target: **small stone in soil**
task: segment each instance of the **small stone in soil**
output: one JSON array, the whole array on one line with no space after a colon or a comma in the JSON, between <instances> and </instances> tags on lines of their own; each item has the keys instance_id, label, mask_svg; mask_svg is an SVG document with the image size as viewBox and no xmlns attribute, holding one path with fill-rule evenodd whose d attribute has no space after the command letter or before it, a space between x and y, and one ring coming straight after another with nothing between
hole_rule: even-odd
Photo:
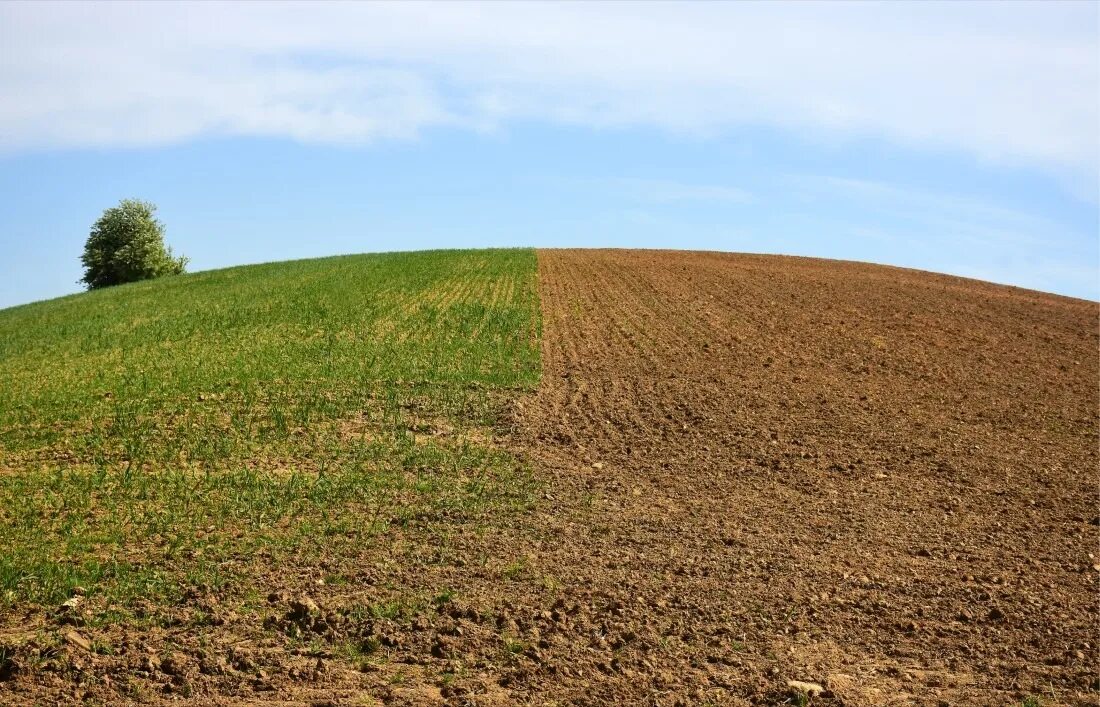
<instances>
[{"instance_id":1,"label":"small stone in soil","mask_svg":"<svg viewBox=\"0 0 1100 707\"><path fill-rule=\"evenodd\" d=\"M824 691L824 687L818 683L794 680L788 680L787 683L788 688L799 693L813 697L821 695Z\"/></svg>"},{"instance_id":2,"label":"small stone in soil","mask_svg":"<svg viewBox=\"0 0 1100 707\"><path fill-rule=\"evenodd\" d=\"M63 637L66 642L85 651L90 651L92 647L91 641L76 631L67 631Z\"/></svg>"}]
</instances>

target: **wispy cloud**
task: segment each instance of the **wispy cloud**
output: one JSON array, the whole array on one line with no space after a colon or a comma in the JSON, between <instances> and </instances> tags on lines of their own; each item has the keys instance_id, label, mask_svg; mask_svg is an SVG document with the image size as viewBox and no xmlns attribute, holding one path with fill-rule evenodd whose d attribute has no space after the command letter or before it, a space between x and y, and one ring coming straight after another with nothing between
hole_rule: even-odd
<instances>
[{"instance_id":1,"label":"wispy cloud","mask_svg":"<svg viewBox=\"0 0 1100 707\"><path fill-rule=\"evenodd\" d=\"M672 180L632 178L611 179L607 184L612 190L620 191L633 198L660 203L685 202L725 202L745 204L751 202L753 197L749 192L738 187L725 185L686 183Z\"/></svg>"},{"instance_id":2,"label":"wispy cloud","mask_svg":"<svg viewBox=\"0 0 1100 707\"><path fill-rule=\"evenodd\" d=\"M491 130L515 119L600 126L640 125L703 134L742 124L780 127L828 140L870 136L937 149L959 150L988 159L1094 176L1100 151L1096 5L1091 3L919 4L569 4L345 3L331 4L3 3L0 14L0 149L165 144L203 135L278 135L305 141L343 143L407 137L437 125Z\"/></svg>"},{"instance_id":3,"label":"wispy cloud","mask_svg":"<svg viewBox=\"0 0 1100 707\"><path fill-rule=\"evenodd\" d=\"M1001 248L1012 246L1034 247L1043 245L1054 235L1064 231L1061 226L1036 215L970 196L933 191L886 182L824 175L795 177L791 180L801 189L827 193L833 198L846 199L853 208L852 213L887 215L894 222L919 224L926 238L938 237L968 240L975 246L995 246Z\"/></svg>"},{"instance_id":4,"label":"wispy cloud","mask_svg":"<svg viewBox=\"0 0 1100 707\"><path fill-rule=\"evenodd\" d=\"M943 272L960 276L1012 285L1048 292L1070 292L1079 297L1096 300L1098 296L1097 279L1097 268L1083 264L1076 265L1041 259L1029 259L992 266L980 267L957 263L949 264L942 268Z\"/></svg>"},{"instance_id":5,"label":"wispy cloud","mask_svg":"<svg viewBox=\"0 0 1100 707\"><path fill-rule=\"evenodd\" d=\"M1100 292L1100 246L1094 232L973 196L915 188L897 183L823 175L786 177L793 195L827 201L837 206L838 222L831 224L831 233L842 233L884 245L892 263L1050 291L1071 292L1095 298Z\"/></svg>"}]
</instances>

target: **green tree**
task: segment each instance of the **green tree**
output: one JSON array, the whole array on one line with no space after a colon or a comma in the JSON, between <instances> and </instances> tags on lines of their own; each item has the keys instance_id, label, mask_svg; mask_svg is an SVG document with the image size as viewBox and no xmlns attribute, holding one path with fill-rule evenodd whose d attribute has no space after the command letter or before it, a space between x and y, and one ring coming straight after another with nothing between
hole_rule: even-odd
<instances>
[{"instance_id":1,"label":"green tree","mask_svg":"<svg viewBox=\"0 0 1100 707\"><path fill-rule=\"evenodd\" d=\"M155 218L156 206L142 200L124 199L116 207L108 208L92 227L81 258L85 271L82 281L91 289L182 273L188 260L185 256L175 257L164 242L164 224Z\"/></svg>"}]
</instances>

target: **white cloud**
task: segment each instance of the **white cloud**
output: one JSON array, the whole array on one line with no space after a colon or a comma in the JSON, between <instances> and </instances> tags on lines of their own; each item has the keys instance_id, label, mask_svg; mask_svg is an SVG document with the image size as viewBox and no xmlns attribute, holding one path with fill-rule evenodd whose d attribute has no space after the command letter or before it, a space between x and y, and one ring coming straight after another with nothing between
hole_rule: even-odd
<instances>
[{"instance_id":1,"label":"white cloud","mask_svg":"<svg viewBox=\"0 0 1100 707\"><path fill-rule=\"evenodd\" d=\"M562 4L352 3L324 4L2 3L0 12L0 149L163 144L201 135L279 135L305 141L341 143L413 136L427 127L447 125L483 130L520 118L609 127L637 124L706 135L736 125L776 126L826 141L873 136L911 145L968 152L982 159L1039 167L1094 180L1100 154L1100 70L1097 59L1097 6L1091 3L763 4Z\"/></svg>"}]
</instances>

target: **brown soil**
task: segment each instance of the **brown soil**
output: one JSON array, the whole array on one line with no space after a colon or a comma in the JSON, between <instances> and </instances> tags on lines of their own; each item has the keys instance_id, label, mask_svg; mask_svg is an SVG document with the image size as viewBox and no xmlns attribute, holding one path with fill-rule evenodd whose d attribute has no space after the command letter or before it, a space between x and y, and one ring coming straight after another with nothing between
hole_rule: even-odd
<instances>
[{"instance_id":1,"label":"brown soil","mask_svg":"<svg viewBox=\"0 0 1100 707\"><path fill-rule=\"evenodd\" d=\"M1098 306L1091 302L902 269L795 258L657 251L540 251L544 375L537 394L520 402L501 441L528 459L543 486L534 509L440 543L438 528L412 526L387 538L388 545L296 567L257 566L255 585L272 592L263 611L200 592L179 608L179 628L123 629L101 636L52 618L69 658L64 672L49 672L50 655L0 654L0 703L94 700L218 704L651 704L797 704L791 680L820 684L813 705L1016 704L1033 695L1048 704L1095 704L1100 695L1097 594ZM431 594L452 587L454 595L387 617L363 617L347 607ZM350 644L372 652L361 662L341 651ZM98 639L114 646L108 655L80 645ZM342 586L317 583L327 573L350 578Z\"/></svg>"},{"instance_id":2,"label":"brown soil","mask_svg":"<svg viewBox=\"0 0 1100 707\"><path fill-rule=\"evenodd\" d=\"M539 259L544 321L544 383L520 417L524 435L560 501L543 562L559 569L563 587L588 588L599 604L603 640L574 642L560 655L584 676L538 675L528 689L583 702L647 701L780 702L788 696L787 679L818 682L843 704L1008 704L1034 694L1049 703L1097 702L1097 612L1097 304L1040 293L895 268L795 258L641 251L543 251Z\"/></svg>"}]
</instances>

